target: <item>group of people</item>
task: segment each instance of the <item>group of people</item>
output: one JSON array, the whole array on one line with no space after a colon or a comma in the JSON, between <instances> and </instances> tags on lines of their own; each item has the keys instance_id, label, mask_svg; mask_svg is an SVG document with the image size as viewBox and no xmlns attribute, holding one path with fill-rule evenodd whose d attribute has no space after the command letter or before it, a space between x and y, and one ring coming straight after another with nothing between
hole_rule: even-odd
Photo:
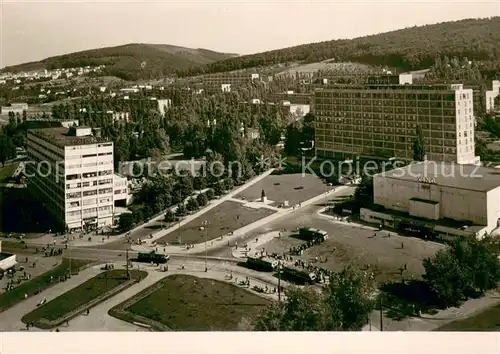
<instances>
[{"instance_id":1,"label":"group of people","mask_svg":"<svg viewBox=\"0 0 500 354\"><path fill-rule=\"evenodd\" d=\"M320 283L325 283L334 273L331 271L314 265L301 260L297 260L294 264L295 267L299 268L299 267L311 273L314 273L316 281Z\"/></svg>"},{"instance_id":2,"label":"group of people","mask_svg":"<svg viewBox=\"0 0 500 354\"><path fill-rule=\"evenodd\" d=\"M303 255L303 252L308 249L315 245L322 244L325 240L326 239L322 237L318 237L316 238L308 241L304 244L290 248L288 253L292 255Z\"/></svg>"}]
</instances>

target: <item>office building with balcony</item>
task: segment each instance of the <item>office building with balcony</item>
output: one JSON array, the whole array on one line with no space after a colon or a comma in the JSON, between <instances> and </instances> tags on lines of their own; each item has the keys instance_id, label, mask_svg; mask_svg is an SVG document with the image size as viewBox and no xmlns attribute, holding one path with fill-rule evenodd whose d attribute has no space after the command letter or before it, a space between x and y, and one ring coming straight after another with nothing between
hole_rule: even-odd
<instances>
[{"instance_id":1,"label":"office building with balcony","mask_svg":"<svg viewBox=\"0 0 500 354\"><path fill-rule=\"evenodd\" d=\"M325 158L350 158L356 156L371 158L413 160L413 142L417 134L417 127L421 128L424 139L424 146L428 160L455 162L461 164L476 164L480 161L475 157L473 94L471 89L464 89L462 84L450 85L414 85L404 78L401 84L329 85L315 91L316 135L315 147L317 156Z\"/></svg>"},{"instance_id":2,"label":"office building with balcony","mask_svg":"<svg viewBox=\"0 0 500 354\"><path fill-rule=\"evenodd\" d=\"M113 143L101 137L100 130L82 126L66 128L60 127L32 130L28 130L27 150L30 161L27 165L26 173L29 179L28 188L45 206L62 227L68 231L95 229L113 225L114 196Z\"/></svg>"}]
</instances>

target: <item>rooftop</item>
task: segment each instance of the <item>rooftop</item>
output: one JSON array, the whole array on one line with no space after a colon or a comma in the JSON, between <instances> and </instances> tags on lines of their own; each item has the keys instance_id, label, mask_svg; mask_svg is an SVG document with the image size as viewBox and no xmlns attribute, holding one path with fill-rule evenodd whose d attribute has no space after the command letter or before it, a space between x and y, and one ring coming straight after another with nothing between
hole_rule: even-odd
<instances>
[{"instance_id":1,"label":"rooftop","mask_svg":"<svg viewBox=\"0 0 500 354\"><path fill-rule=\"evenodd\" d=\"M0 252L0 261L2 261L10 257L14 256L14 254Z\"/></svg>"},{"instance_id":2,"label":"rooftop","mask_svg":"<svg viewBox=\"0 0 500 354\"><path fill-rule=\"evenodd\" d=\"M74 136L68 135L70 128L60 127L52 127L54 128L37 129L33 130L29 130L30 133L54 145L64 148L65 146L88 145L92 144L109 142L108 139L91 135L83 136ZM84 128L83 126L78 128Z\"/></svg>"},{"instance_id":3,"label":"rooftop","mask_svg":"<svg viewBox=\"0 0 500 354\"><path fill-rule=\"evenodd\" d=\"M483 192L487 192L500 186L500 171L495 168L480 167L473 165L461 165L454 163L450 163L430 161L415 163L376 175L387 178L425 183L421 178L428 179L427 183L454 188Z\"/></svg>"}]
</instances>

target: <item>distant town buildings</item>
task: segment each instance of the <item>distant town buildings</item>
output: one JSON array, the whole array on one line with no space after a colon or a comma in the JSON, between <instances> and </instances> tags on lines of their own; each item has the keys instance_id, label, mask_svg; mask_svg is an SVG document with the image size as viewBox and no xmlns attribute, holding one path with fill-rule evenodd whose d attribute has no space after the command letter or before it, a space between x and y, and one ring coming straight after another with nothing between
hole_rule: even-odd
<instances>
[{"instance_id":1,"label":"distant town buildings","mask_svg":"<svg viewBox=\"0 0 500 354\"><path fill-rule=\"evenodd\" d=\"M28 111L28 104L26 103L12 103L8 106L2 106L1 109L1 115L8 115L9 113L22 115L24 111Z\"/></svg>"},{"instance_id":2,"label":"distant town buildings","mask_svg":"<svg viewBox=\"0 0 500 354\"><path fill-rule=\"evenodd\" d=\"M34 71L25 72L9 73L4 73L0 74L0 82L8 83L12 82L18 84L24 81L45 80L57 80L61 78L68 78L76 76L80 76L94 72L94 73L98 73L102 71L105 67L105 65L102 65L93 67L88 66L84 67L66 68L57 69L49 70L45 69Z\"/></svg>"}]
</instances>

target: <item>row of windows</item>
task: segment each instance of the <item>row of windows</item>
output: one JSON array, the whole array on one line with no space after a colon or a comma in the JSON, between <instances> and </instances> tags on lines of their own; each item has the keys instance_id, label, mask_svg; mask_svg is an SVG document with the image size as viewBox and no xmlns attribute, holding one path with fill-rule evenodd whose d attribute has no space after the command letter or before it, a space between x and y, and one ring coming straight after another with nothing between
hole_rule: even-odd
<instances>
[{"instance_id":1,"label":"row of windows","mask_svg":"<svg viewBox=\"0 0 500 354\"><path fill-rule=\"evenodd\" d=\"M84 178L93 178L98 176L102 176L111 175L113 172L113 170L104 170L106 171L92 172L80 174L74 174L68 175L66 176L66 180L74 180Z\"/></svg>"},{"instance_id":2,"label":"row of windows","mask_svg":"<svg viewBox=\"0 0 500 354\"><path fill-rule=\"evenodd\" d=\"M38 147L37 150L47 151L47 150L54 154L56 156L61 159L64 159L64 155L61 151L61 150L54 146L52 142L47 138L43 136L34 135L32 134L28 134L28 146L33 145ZM47 143L47 145L43 144L41 144L38 140L38 139Z\"/></svg>"},{"instance_id":3,"label":"row of windows","mask_svg":"<svg viewBox=\"0 0 500 354\"><path fill-rule=\"evenodd\" d=\"M396 114L400 115L401 120L405 116L417 114L421 116L427 116L440 117L445 116L454 117L460 113L452 109L428 109L422 108L416 109L406 108L384 107L351 106L350 107L342 106L326 106L316 105L315 110L317 115L326 116L345 116L366 114L367 119L369 114L382 115L382 113L386 116L390 116Z\"/></svg>"},{"instance_id":4,"label":"row of windows","mask_svg":"<svg viewBox=\"0 0 500 354\"><path fill-rule=\"evenodd\" d=\"M424 101L424 100L439 101L443 100L446 101L454 101L456 97L454 93L422 93L400 92L388 91L390 92L379 92L360 89L361 92L350 92L346 90L338 91L321 91L315 92L315 97L326 98L370 98L379 100L384 99L394 99L403 100L401 99Z\"/></svg>"},{"instance_id":5,"label":"row of windows","mask_svg":"<svg viewBox=\"0 0 500 354\"><path fill-rule=\"evenodd\" d=\"M315 99L314 103L316 107L317 106L322 106L326 107L331 106L343 107L352 106L365 106L368 108L372 108L372 106L396 107L417 107L426 109L431 108L433 109L438 108L455 108L455 101L418 101L396 100L392 101L370 99L366 100L346 99Z\"/></svg>"}]
</instances>

